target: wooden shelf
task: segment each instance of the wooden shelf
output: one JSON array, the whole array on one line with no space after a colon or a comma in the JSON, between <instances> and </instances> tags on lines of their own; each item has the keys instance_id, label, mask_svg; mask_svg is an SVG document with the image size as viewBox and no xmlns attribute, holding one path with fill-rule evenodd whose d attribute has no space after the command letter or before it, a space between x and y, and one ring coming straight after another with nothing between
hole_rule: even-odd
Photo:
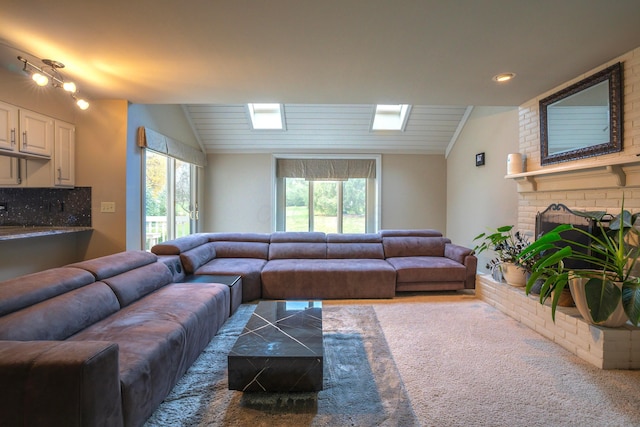
<instances>
[{"instance_id":1,"label":"wooden shelf","mask_svg":"<svg viewBox=\"0 0 640 427\"><path fill-rule=\"evenodd\" d=\"M528 172L506 175L504 179L513 179L517 184L517 192L555 191L589 189L618 188L625 187L640 186L640 156L625 156L598 163L550 167Z\"/></svg>"}]
</instances>

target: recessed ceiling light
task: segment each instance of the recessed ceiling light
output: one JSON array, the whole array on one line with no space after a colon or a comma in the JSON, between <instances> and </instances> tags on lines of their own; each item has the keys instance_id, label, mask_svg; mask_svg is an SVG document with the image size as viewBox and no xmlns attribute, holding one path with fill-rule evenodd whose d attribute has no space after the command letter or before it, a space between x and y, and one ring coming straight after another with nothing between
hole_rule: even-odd
<instances>
[{"instance_id":1,"label":"recessed ceiling light","mask_svg":"<svg viewBox=\"0 0 640 427\"><path fill-rule=\"evenodd\" d=\"M499 82L505 82L510 80L514 78L517 75L514 73L500 73L502 74L495 75L493 78L494 81Z\"/></svg>"}]
</instances>

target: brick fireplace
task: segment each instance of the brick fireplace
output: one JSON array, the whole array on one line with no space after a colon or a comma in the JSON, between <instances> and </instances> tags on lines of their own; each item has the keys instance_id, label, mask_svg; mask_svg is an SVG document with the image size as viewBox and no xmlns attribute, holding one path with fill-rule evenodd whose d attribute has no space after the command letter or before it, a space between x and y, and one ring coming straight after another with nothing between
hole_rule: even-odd
<instances>
[{"instance_id":1,"label":"brick fireplace","mask_svg":"<svg viewBox=\"0 0 640 427\"><path fill-rule=\"evenodd\" d=\"M640 47L619 57L521 105L519 109L519 150L526 160L525 172L504 177L516 181L518 194L518 229L533 239L535 233L536 215L552 204L563 204L572 210L603 211L613 214L618 214L624 197L624 208L633 212L640 212ZM617 62L623 63L623 152L550 165L542 167L540 161L540 137L539 104L540 100ZM476 284L476 296L557 343L581 358L603 369L640 369L640 329L628 324L619 329L596 327L585 323L575 309L560 309L556 323L551 322L550 307L540 305L536 296L527 296L522 288L514 288L504 283L497 283L488 275L479 275Z\"/></svg>"},{"instance_id":2,"label":"brick fireplace","mask_svg":"<svg viewBox=\"0 0 640 427\"><path fill-rule=\"evenodd\" d=\"M634 212L640 211L640 138L640 48L638 48L578 77L531 100L519 107L519 151L526 157L526 172L521 176L507 179L516 179L519 195L518 218L518 228L532 236L534 232L536 212L543 211L552 203L561 203L574 210L605 210L611 213L617 213L624 194L625 208ZM617 62L623 62L623 152L541 167L540 162L540 145L539 100Z\"/></svg>"}]
</instances>

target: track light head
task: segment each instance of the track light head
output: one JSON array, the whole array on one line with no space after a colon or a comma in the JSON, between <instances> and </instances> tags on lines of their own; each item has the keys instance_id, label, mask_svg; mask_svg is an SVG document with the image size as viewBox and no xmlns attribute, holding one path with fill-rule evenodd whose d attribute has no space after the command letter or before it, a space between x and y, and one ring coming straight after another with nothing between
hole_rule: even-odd
<instances>
[{"instance_id":1,"label":"track light head","mask_svg":"<svg viewBox=\"0 0 640 427\"><path fill-rule=\"evenodd\" d=\"M23 71L31 76L31 77L38 86L47 86L50 82L53 87L60 88L70 93L72 98L73 98L80 109L85 110L89 107L89 103L86 100L76 97L77 87L74 82L65 82L64 79L59 70L63 69L65 65L59 61L48 59L43 59L42 61L45 66L39 67L20 56L16 57L23 63Z\"/></svg>"}]
</instances>

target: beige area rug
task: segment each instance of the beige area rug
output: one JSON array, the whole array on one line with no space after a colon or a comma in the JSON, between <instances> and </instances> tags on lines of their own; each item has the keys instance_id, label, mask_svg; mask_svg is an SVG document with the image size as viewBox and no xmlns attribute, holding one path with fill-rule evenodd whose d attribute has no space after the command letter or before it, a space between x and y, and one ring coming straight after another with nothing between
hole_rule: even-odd
<instances>
[{"instance_id":1,"label":"beige area rug","mask_svg":"<svg viewBox=\"0 0 640 427\"><path fill-rule=\"evenodd\" d=\"M323 308L324 362L323 390L316 393L245 393L227 390L227 355L255 307L251 305L243 305L223 327L198 359L148 421L146 426L386 426L419 426L377 319L373 307L369 305L327 306Z\"/></svg>"},{"instance_id":2,"label":"beige area rug","mask_svg":"<svg viewBox=\"0 0 640 427\"><path fill-rule=\"evenodd\" d=\"M419 295L385 300L326 301L323 309L325 331L330 325L333 337L325 346L325 384L337 384L318 394L247 396L226 389L226 352L233 344L253 306L244 306L232 318L148 422L148 426L448 426L640 426L640 371L604 371L596 368L468 293ZM347 384L350 372L355 372L357 385L332 389Z\"/></svg>"},{"instance_id":3,"label":"beige area rug","mask_svg":"<svg viewBox=\"0 0 640 427\"><path fill-rule=\"evenodd\" d=\"M607 371L596 368L496 309L472 296L458 295L414 298L407 301L373 305L416 414L424 426L636 426L640 426L640 371Z\"/></svg>"}]
</instances>

